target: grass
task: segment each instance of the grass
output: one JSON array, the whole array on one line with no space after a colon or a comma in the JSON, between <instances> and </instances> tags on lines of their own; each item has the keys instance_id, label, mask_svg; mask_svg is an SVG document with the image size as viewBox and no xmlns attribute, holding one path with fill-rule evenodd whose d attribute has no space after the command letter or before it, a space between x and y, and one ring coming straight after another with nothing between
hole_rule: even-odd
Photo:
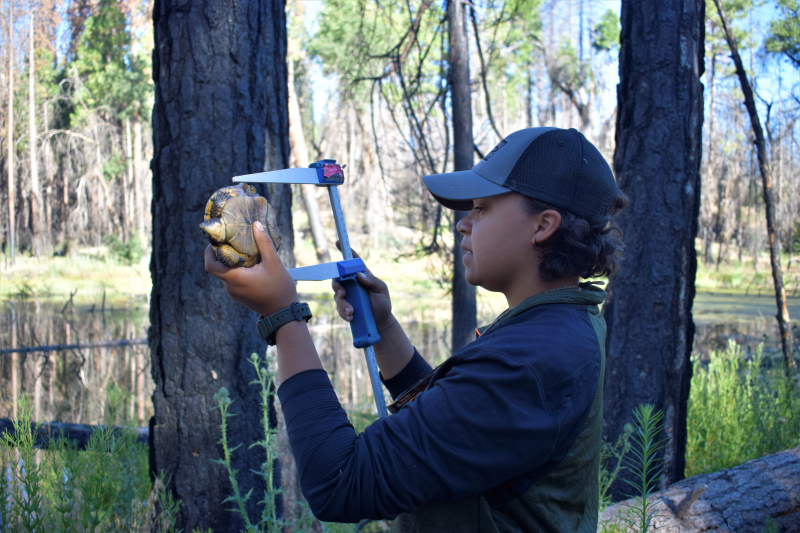
<instances>
[{"instance_id":1,"label":"grass","mask_svg":"<svg viewBox=\"0 0 800 533\"><path fill-rule=\"evenodd\" d=\"M0 255L0 299L32 298L66 300L74 293L74 304L99 303L105 293L107 297L107 305L121 305L132 298L148 298L152 286L149 268L149 257L142 257L137 263L129 264L108 253L104 246L92 249L85 249L73 256L62 257L58 256L36 258L25 254L17 254L16 263L13 267L6 263L6 257Z\"/></svg>"},{"instance_id":2,"label":"grass","mask_svg":"<svg viewBox=\"0 0 800 533\"><path fill-rule=\"evenodd\" d=\"M695 284L698 289L720 289L738 293L758 294L758 291L770 293L774 288L768 252L761 253L756 261L758 268L754 268L752 256L744 257L741 263L737 260L722 261L718 269L715 262L708 264L704 263L698 249L698 266ZM781 261L784 284L788 295L800 295L800 255L796 254L792 257L792 264L787 268L790 257L786 254L781 254Z\"/></svg>"}]
</instances>

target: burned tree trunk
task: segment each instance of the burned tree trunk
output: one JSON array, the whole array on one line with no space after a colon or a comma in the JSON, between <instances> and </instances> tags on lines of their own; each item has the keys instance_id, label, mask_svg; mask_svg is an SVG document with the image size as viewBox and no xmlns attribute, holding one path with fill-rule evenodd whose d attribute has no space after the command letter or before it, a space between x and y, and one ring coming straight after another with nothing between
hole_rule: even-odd
<instances>
[{"instance_id":1,"label":"burned tree trunk","mask_svg":"<svg viewBox=\"0 0 800 533\"><path fill-rule=\"evenodd\" d=\"M662 487L684 478L687 403L692 369L690 359L694 330L691 313L696 269L695 237L697 230L700 195L700 170L703 111L703 87L699 80L704 68L704 2L700 0L623 0L616 139L614 166L620 189L630 197L630 206L620 214L619 223L625 235L626 258L618 275L611 282L604 315L608 326L604 400L604 436L614 442L637 404L652 403L664 413L666 443Z\"/></svg>"},{"instance_id":2,"label":"burned tree trunk","mask_svg":"<svg viewBox=\"0 0 800 533\"><path fill-rule=\"evenodd\" d=\"M221 457L219 418L212 396L224 385L232 398L229 441L232 446L242 444L232 455L242 494L254 490L247 509L253 519L264 489L263 480L256 474L265 458L262 448L249 446L264 435L259 423L262 409L257 389L249 384L255 377L248 355L264 352L266 346L254 330L254 314L229 299L219 281L204 271L202 255L206 244L198 230L207 200L216 189L230 184L232 176L287 167L289 150L287 104L286 37L284 2L275 0L230 2L159 0L153 7L155 50L153 56L155 99L153 115L153 229L151 321L150 338L155 418L151 469L166 472L173 495L182 501L178 527L186 531L210 528L218 532L242 530L242 524L228 509L232 504L222 502L232 492L222 466L211 462ZM260 189L275 209L283 237L282 260L292 263L291 194L287 185Z\"/></svg>"},{"instance_id":3,"label":"burned tree trunk","mask_svg":"<svg viewBox=\"0 0 800 533\"><path fill-rule=\"evenodd\" d=\"M465 11L463 2L457 0L449 0L447 10L449 37L449 72L451 88L454 164L453 171L470 170L474 165L469 65ZM453 219L454 242L453 255L452 304L452 327L451 348L453 352L475 339L476 317L477 309L475 288L467 283L465 277L465 268L462 262L463 250L460 246L463 237L454 227L465 216L465 212L455 212Z\"/></svg>"}]
</instances>

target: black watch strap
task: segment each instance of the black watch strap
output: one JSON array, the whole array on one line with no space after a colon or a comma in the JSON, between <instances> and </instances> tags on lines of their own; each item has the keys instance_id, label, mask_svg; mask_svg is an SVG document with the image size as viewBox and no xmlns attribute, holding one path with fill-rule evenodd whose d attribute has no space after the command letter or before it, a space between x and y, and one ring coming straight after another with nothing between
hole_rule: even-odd
<instances>
[{"instance_id":1,"label":"black watch strap","mask_svg":"<svg viewBox=\"0 0 800 533\"><path fill-rule=\"evenodd\" d=\"M273 346L276 344L275 337L275 333L279 328L288 323L295 321L304 320L308 322L312 316L310 309L307 303L302 303L294 302L290 306L279 311L267 317L260 316L256 322L259 336L266 341L268 345Z\"/></svg>"}]
</instances>

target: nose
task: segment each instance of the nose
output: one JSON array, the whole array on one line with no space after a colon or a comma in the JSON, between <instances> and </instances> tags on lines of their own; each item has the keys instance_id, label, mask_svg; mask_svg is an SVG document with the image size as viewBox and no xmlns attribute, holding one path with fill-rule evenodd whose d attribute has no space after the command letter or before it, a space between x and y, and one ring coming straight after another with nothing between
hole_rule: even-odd
<instances>
[{"instance_id":1,"label":"nose","mask_svg":"<svg viewBox=\"0 0 800 533\"><path fill-rule=\"evenodd\" d=\"M472 217L473 211L470 211L469 213L457 222L456 227L457 231L463 235L467 235L471 233L471 229L472 223L471 219Z\"/></svg>"}]
</instances>

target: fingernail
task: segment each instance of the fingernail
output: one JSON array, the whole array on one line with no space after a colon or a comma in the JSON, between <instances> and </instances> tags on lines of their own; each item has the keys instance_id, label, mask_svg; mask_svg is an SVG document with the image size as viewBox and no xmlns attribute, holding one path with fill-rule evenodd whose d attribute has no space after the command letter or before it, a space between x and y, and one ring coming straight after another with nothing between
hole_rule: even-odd
<instances>
[{"instance_id":1,"label":"fingernail","mask_svg":"<svg viewBox=\"0 0 800 533\"><path fill-rule=\"evenodd\" d=\"M263 232L264 230L262 223L260 221L256 221L255 224L257 230Z\"/></svg>"}]
</instances>

